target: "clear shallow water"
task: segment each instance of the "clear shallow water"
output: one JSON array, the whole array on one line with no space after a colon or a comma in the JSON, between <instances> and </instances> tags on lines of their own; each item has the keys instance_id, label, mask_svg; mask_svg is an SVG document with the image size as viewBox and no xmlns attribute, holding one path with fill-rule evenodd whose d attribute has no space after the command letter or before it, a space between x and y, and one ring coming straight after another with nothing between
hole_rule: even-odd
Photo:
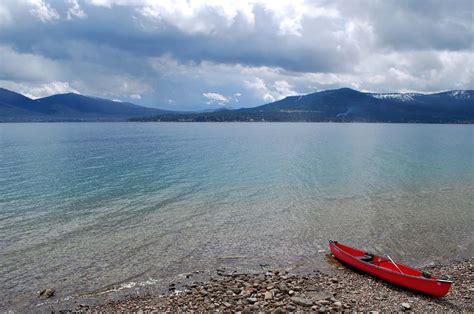
<instances>
[{"instance_id":1,"label":"clear shallow water","mask_svg":"<svg viewBox=\"0 0 474 314\"><path fill-rule=\"evenodd\" d=\"M37 303L36 291L53 286L61 298L99 292L133 282L150 282L159 284L182 272L207 269L223 265L246 269L258 269L261 262L276 266L325 267L326 260L317 250L325 249L327 239L333 238L378 252L388 252L399 260L417 265L469 256L474 253L474 125L460 125L250 123L194 124L176 123L48 123L42 124L0 124L0 309L17 309Z\"/></svg>"}]
</instances>

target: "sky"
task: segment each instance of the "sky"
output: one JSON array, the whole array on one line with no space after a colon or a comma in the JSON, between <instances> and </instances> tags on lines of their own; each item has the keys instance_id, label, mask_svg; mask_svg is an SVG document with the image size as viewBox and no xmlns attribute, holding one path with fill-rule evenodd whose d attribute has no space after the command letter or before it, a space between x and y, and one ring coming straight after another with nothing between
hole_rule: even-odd
<instances>
[{"instance_id":1,"label":"sky","mask_svg":"<svg viewBox=\"0 0 474 314\"><path fill-rule=\"evenodd\" d=\"M342 87L374 92L432 92L456 89L474 89L474 1L375 0L250 1L121 0L0 0L0 86L36 99L58 93L72 92L134 103L145 106L177 110L200 110L223 107L253 107L289 96Z\"/></svg>"}]
</instances>

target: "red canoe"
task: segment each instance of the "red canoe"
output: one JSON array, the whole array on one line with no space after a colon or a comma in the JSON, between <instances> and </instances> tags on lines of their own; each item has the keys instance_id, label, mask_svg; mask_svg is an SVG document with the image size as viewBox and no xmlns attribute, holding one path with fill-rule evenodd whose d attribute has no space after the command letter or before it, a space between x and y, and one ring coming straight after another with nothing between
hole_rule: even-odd
<instances>
[{"instance_id":1,"label":"red canoe","mask_svg":"<svg viewBox=\"0 0 474 314\"><path fill-rule=\"evenodd\" d=\"M341 261L355 268L374 276L394 284L413 290L437 297L442 297L446 295L451 287L452 281L439 279L427 273L412 268L405 265L396 263L388 257L387 259L344 245L335 241L329 241L329 247L334 256Z\"/></svg>"}]
</instances>

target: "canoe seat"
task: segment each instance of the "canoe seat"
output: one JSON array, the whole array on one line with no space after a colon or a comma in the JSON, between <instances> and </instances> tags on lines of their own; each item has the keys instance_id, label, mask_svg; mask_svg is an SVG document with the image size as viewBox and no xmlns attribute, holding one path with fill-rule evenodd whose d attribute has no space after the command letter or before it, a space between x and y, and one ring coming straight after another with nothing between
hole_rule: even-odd
<instances>
[{"instance_id":1,"label":"canoe seat","mask_svg":"<svg viewBox=\"0 0 474 314\"><path fill-rule=\"evenodd\" d=\"M373 254L369 253L366 252L363 256L358 256L357 259L358 259L365 262L373 262L374 256Z\"/></svg>"}]
</instances>

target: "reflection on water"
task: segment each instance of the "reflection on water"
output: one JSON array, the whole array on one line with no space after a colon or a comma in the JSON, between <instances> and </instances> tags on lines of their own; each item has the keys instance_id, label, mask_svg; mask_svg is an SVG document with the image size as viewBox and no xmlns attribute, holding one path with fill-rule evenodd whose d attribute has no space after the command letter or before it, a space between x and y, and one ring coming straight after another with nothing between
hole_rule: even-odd
<instances>
[{"instance_id":1,"label":"reflection on water","mask_svg":"<svg viewBox=\"0 0 474 314\"><path fill-rule=\"evenodd\" d=\"M472 255L474 251L472 226L474 221L474 125L439 125L235 123L211 124L58 123L54 124L1 124L0 129L0 289L2 295L0 309L18 308L35 302L35 291L51 286L57 288L59 297L74 296L124 287L137 288L149 283L158 284L177 274L194 270L204 270L222 265L252 270L264 262L273 266L328 267L324 255L317 252L326 248L326 240L332 238L380 253L389 253L401 261L415 265Z\"/></svg>"}]
</instances>

